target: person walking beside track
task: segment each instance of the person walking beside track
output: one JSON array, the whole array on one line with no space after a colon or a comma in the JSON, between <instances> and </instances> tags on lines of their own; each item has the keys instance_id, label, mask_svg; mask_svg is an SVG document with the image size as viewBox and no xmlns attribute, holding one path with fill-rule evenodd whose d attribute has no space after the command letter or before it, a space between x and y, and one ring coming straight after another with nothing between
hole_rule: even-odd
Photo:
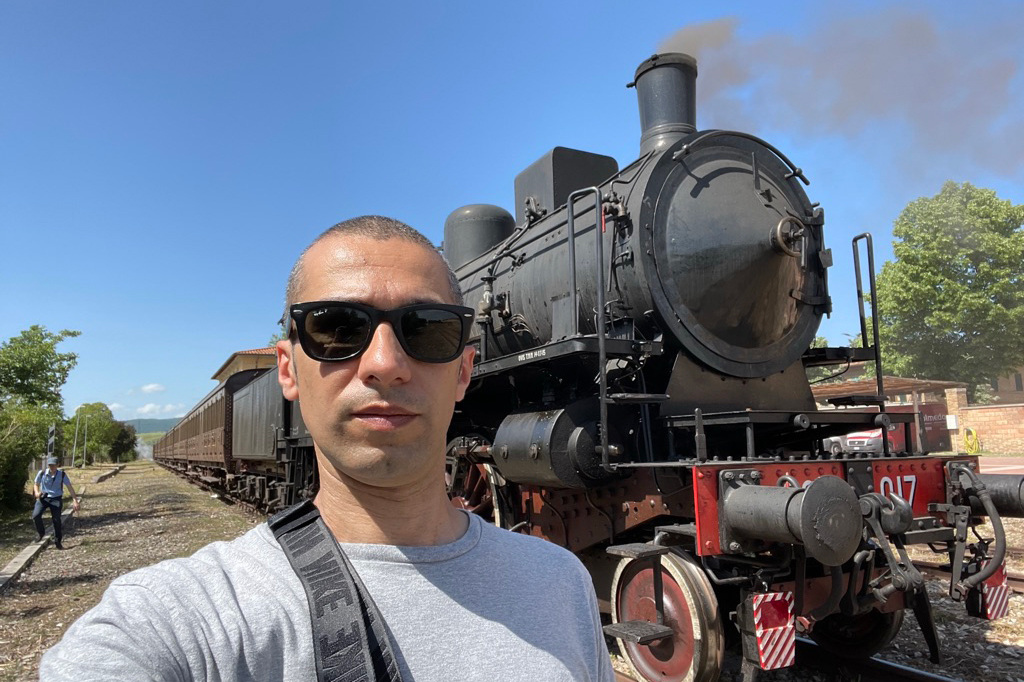
<instances>
[{"instance_id":1,"label":"person walking beside track","mask_svg":"<svg viewBox=\"0 0 1024 682\"><path fill-rule=\"evenodd\" d=\"M504 530L451 505L445 490L446 435L456 403L467 395L475 352L468 342L475 310L464 306L456 277L428 239L405 224L377 215L342 222L322 234L297 260L287 287L288 338L277 343L278 377L285 399L300 400L301 416L313 439L320 487L314 500L289 508L234 541L213 543L189 558L170 560L114 580L99 605L79 619L41 660L41 680L349 680L501 682L613 682L591 577L573 553L538 538Z\"/></svg>"},{"instance_id":2,"label":"person walking beside track","mask_svg":"<svg viewBox=\"0 0 1024 682\"><path fill-rule=\"evenodd\" d=\"M37 473L34 482L34 494L36 500L32 516L40 541L45 537L45 525L42 517L45 511L49 509L54 530L55 545L57 549L64 549L62 542L63 535L62 526L63 488L67 487L71 494L72 498L73 509L77 512L79 508L79 502L72 483L63 470L57 467L58 461L56 457L48 457L47 462L47 467Z\"/></svg>"}]
</instances>

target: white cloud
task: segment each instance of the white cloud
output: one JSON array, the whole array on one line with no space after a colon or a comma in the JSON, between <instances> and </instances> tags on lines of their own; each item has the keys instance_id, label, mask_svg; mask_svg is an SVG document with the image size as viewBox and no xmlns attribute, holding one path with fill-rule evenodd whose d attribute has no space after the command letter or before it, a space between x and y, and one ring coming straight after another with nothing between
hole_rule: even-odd
<instances>
[{"instance_id":1,"label":"white cloud","mask_svg":"<svg viewBox=\"0 0 1024 682\"><path fill-rule=\"evenodd\" d=\"M151 383L142 386L140 390L144 393L152 393L161 392L166 390L164 385L157 383Z\"/></svg>"},{"instance_id":2,"label":"white cloud","mask_svg":"<svg viewBox=\"0 0 1024 682\"><path fill-rule=\"evenodd\" d=\"M119 410L124 409L125 406L121 404L114 402L116 403L108 403L107 406L112 412Z\"/></svg>"},{"instance_id":3,"label":"white cloud","mask_svg":"<svg viewBox=\"0 0 1024 682\"><path fill-rule=\"evenodd\" d=\"M166 404L162 405L154 403L149 403L135 410L137 416L150 417L155 417L162 415L180 416L184 407L184 403L170 404Z\"/></svg>"}]
</instances>

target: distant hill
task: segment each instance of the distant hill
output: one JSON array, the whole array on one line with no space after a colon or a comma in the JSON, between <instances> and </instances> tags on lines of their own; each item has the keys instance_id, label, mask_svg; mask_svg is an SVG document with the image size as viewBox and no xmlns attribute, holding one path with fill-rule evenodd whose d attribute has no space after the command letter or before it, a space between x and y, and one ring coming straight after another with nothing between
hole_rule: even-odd
<instances>
[{"instance_id":1,"label":"distant hill","mask_svg":"<svg viewBox=\"0 0 1024 682\"><path fill-rule=\"evenodd\" d=\"M134 426L137 433L166 432L181 420L178 418L151 419L139 419L125 420L125 423Z\"/></svg>"},{"instance_id":2,"label":"distant hill","mask_svg":"<svg viewBox=\"0 0 1024 682\"><path fill-rule=\"evenodd\" d=\"M138 433L137 438L143 445L150 446L154 445L158 441L165 435L165 432L147 432L145 433Z\"/></svg>"}]
</instances>

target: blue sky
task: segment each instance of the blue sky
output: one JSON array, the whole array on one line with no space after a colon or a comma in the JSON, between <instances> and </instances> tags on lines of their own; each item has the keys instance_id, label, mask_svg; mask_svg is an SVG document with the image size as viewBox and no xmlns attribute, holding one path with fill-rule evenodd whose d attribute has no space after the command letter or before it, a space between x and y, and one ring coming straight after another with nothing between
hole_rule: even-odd
<instances>
[{"instance_id":1,"label":"blue sky","mask_svg":"<svg viewBox=\"0 0 1024 682\"><path fill-rule=\"evenodd\" d=\"M83 332L61 346L80 355L64 391L67 412L84 402L105 401L119 418L180 416L215 385L208 377L236 350L262 347L276 328L288 270L302 248L319 232L343 218L375 212L405 220L439 243L446 215L466 203L495 203L513 211L513 176L556 144L611 155L623 166L638 156L639 126L634 92L625 88L639 62L666 47L689 51L699 58L698 127L735 128L766 138L806 171L809 196L826 210L826 240L836 256L830 279L836 312L820 329L835 344L857 328L849 243L854 234L873 231L880 263L891 255L891 223L909 200L936 193L947 178L995 189L1002 198L1024 204L1024 53L1016 34L1024 21L1021 4L986 3L965 13L963 3L667 2L358 3L229 1L172 3L136 0L67 3L13 0L0 4L0 225L5 257L0 270L0 338L7 339L33 324Z\"/></svg>"}]
</instances>

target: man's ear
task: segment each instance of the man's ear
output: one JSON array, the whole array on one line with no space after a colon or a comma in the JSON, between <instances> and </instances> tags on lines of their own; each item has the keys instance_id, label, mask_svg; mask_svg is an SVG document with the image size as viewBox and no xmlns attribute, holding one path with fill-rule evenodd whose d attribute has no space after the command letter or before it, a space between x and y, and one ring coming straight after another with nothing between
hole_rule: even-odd
<instances>
[{"instance_id":1,"label":"man's ear","mask_svg":"<svg viewBox=\"0 0 1024 682\"><path fill-rule=\"evenodd\" d=\"M475 347L471 346L467 346L462 355L459 362L459 371L458 382L456 388L456 402L461 401L464 397L472 376L473 361L476 353Z\"/></svg>"},{"instance_id":2,"label":"man's ear","mask_svg":"<svg viewBox=\"0 0 1024 682\"><path fill-rule=\"evenodd\" d=\"M294 347L287 338L276 343L276 348L278 375L278 380L281 387L283 396L288 400L293 401L299 399L298 380L293 356Z\"/></svg>"}]
</instances>

